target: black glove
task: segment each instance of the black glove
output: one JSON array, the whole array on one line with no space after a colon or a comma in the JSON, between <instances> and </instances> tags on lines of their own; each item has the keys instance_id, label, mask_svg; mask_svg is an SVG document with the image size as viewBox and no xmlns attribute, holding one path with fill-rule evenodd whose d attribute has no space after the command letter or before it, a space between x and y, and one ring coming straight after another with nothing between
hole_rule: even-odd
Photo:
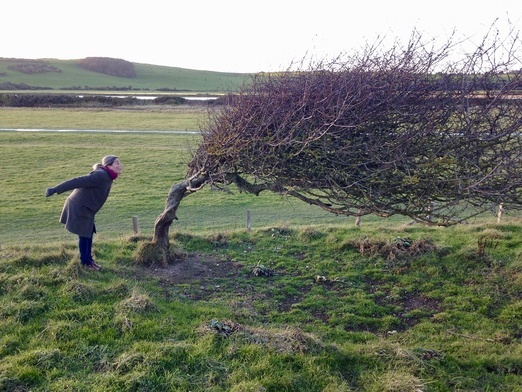
<instances>
[{"instance_id":1,"label":"black glove","mask_svg":"<svg viewBox=\"0 0 522 392\"><path fill-rule=\"evenodd\" d=\"M48 197L54 195L56 192L55 188L49 187L51 188L47 188L46 191L45 196Z\"/></svg>"}]
</instances>

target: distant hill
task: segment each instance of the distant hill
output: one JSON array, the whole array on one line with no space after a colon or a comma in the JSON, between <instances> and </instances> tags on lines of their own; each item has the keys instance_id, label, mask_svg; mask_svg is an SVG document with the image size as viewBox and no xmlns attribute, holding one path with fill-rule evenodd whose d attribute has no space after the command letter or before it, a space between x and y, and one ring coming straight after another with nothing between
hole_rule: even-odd
<instances>
[{"instance_id":1,"label":"distant hill","mask_svg":"<svg viewBox=\"0 0 522 392\"><path fill-rule=\"evenodd\" d=\"M34 60L26 59L0 58L0 91L34 91L38 90L83 91L136 91L171 92L195 92L214 93L236 91L250 78L250 74L205 71L137 63L133 63L120 59L96 57L74 60L42 59Z\"/></svg>"}]
</instances>

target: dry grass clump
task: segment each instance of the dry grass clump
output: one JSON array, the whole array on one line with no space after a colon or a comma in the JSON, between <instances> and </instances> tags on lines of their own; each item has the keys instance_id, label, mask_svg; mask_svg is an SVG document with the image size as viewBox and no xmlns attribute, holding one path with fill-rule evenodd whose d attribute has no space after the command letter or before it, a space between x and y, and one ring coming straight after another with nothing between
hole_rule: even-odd
<instances>
[{"instance_id":1,"label":"dry grass clump","mask_svg":"<svg viewBox=\"0 0 522 392\"><path fill-rule=\"evenodd\" d=\"M187 256L185 254L177 251L171 246L166 252L153 242L141 242L138 246L135 252L134 259L136 264L149 267L151 266L158 265L162 267L166 267Z\"/></svg>"},{"instance_id":2,"label":"dry grass clump","mask_svg":"<svg viewBox=\"0 0 522 392\"><path fill-rule=\"evenodd\" d=\"M316 351L313 348L322 347L317 338L310 334L305 333L298 328L270 329L249 327L242 330L241 338L251 343L260 344L280 353L303 353L312 351Z\"/></svg>"},{"instance_id":3,"label":"dry grass clump","mask_svg":"<svg viewBox=\"0 0 522 392\"><path fill-rule=\"evenodd\" d=\"M305 333L298 328L287 328L283 329L254 327L241 325L230 320L222 321L212 320L210 323L200 326L199 331L201 334L214 333L228 338L232 336L236 339L248 344L258 344L279 353L303 353L313 351L317 348L322 348L323 346L319 340L311 334Z\"/></svg>"},{"instance_id":4,"label":"dry grass clump","mask_svg":"<svg viewBox=\"0 0 522 392\"><path fill-rule=\"evenodd\" d=\"M139 313L142 313L150 311L155 311L156 307L152 301L148 294L144 294L140 293L136 290L133 290L131 297L128 298L120 302L120 307L126 309Z\"/></svg>"},{"instance_id":5,"label":"dry grass clump","mask_svg":"<svg viewBox=\"0 0 522 392\"><path fill-rule=\"evenodd\" d=\"M315 226L307 226L300 229L297 234L297 238L301 241L309 241L311 240L318 239L325 236L325 233L321 230L320 230Z\"/></svg>"},{"instance_id":6,"label":"dry grass clump","mask_svg":"<svg viewBox=\"0 0 522 392\"><path fill-rule=\"evenodd\" d=\"M218 233L214 233L210 235L209 234L208 241L211 243L216 247L224 247L228 244L229 240L230 239L228 234L219 232Z\"/></svg>"},{"instance_id":7,"label":"dry grass clump","mask_svg":"<svg viewBox=\"0 0 522 392\"><path fill-rule=\"evenodd\" d=\"M407 259L427 253L439 251L439 249L430 239L413 239L397 237L390 241L378 240L367 238L353 241L352 244L362 255L369 257L381 257L387 260L403 259Z\"/></svg>"}]
</instances>

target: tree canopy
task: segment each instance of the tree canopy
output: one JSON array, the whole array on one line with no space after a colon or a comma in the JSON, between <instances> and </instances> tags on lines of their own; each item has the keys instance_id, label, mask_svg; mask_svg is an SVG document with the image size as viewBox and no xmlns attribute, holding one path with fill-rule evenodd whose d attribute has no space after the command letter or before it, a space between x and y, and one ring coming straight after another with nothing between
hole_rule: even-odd
<instances>
[{"instance_id":1,"label":"tree canopy","mask_svg":"<svg viewBox=\"0 0 522 392\"><path fill-rule=\"evenodd\" d=\"M520 40L516 33L501 41L498 36L487 36L475 50L458 59L454 57L455 44L450 40L440 47L424 42L419 34L414 33L406 46L397 43L387 50L382 50L380 44L369 45L357 53L279 73L258 74L239 94L229 96L227 105L212 114L203 134L203 140L190 162L186 181L179 185L177 199L171 192L170 199L180 201L183 195L209 183L216 185L234 183L242 190L254 193L269 190L292 196L336 214L351 216L374 214L381 216L402 215L430 224L449 225L484 212L501 203L508 208L522 208L522 70L513 68L520 65ZM157 220L157 225L168 221L169 199L165 211ZM176 215L170 204L170 218ZM156 230L156 238L161 237L161 230Z\"/></svg>"}]
</instances>

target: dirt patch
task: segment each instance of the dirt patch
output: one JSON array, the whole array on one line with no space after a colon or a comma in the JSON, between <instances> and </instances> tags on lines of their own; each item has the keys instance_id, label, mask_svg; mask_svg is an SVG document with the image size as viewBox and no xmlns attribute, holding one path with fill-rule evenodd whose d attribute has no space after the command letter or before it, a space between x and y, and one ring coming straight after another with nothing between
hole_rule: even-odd
<instances>
[{"instance_id":1,"label":"dirt patch","mask_svg":"<svg viewBox=\"0 0 522 392\"><path fill-rule=\"evenodd\" d=\"M206 255L193 254L185 257L166 267L159 267L155 266L149 267L142 267L141 272L149 276L159 278L166 283L177 284L183 283L200 282L211 279L214 280L217 278L231 278L238 277L241 273L243 269L243 265L239 263L230 261L225 261Z\"/></svg>"}]
</instances>

